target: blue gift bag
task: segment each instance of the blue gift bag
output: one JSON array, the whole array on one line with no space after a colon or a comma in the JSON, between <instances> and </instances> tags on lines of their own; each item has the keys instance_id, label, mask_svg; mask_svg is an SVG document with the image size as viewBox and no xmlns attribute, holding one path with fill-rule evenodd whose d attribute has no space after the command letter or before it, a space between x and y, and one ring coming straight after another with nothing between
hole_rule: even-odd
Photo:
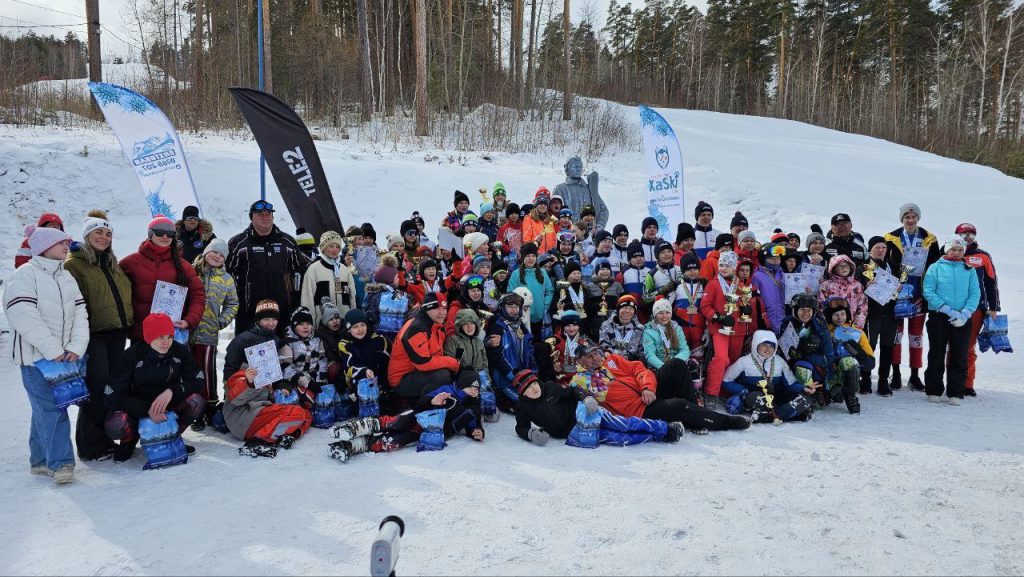
<instances>
[{"instance_id":1,"label":"blue gift bag","mask_svg":"<svg viewBox=\"0 0 1024 577\"><path fill-rule=\"evenodd\" d=\"M437 451L441 450L445 447L444 434L444 424L446 417L447 409L435 409L416 414L416 419L422 430L417 446L417 452L424 451Z\"/></svg>"},{"instance_id":2,"label":"blue gift bag","mask_svg":"<svg viewBox=\"0 0 1024 577\"><path fill-rule=\"evenodd\" d=\"M597 411L592 415L587 415L585 404L581 402L577 404L576 413L577 423L570 432L565 445L582 448L597 448L599 441L599 434L601 422L601 412Z\"/></svg>"},{"instance_id":3,"label":"blue gift bag","mask_svg":"<svg viewBox=\"0 0 1024 577\"><path fill-rule=\"evenodd\" d=\"M299 400L298 393L293 389L287 392L282 389L274 390L274 403L279 404L292 405L299 404Z\"/></svg>"},{"instance_id":4,"label":"blue gift bag","mask_svg":"<svg viewBox=\"0 0 1024 577\"><path fill-rule=\"evenodd\" d=\"M335 400L336 396L335 387L329 384L324 384L316 397L312 409L312 426L318 428L327 428L334 424L335 420Z\"/></svg>"},{"instance_id":5,"label":"blue gift bag","mask_svg":"<svg viewBox=\"0 0 1024 577\"><path fill-rule=\"evenodd\" d=\"M358 417L361 418L379 416L380 412L379 405L379 388L377 378L362 378L357 383Z\"/></svg>"},{"instance_id":6,"label":"blue gift bag","mask_svg":"<svg viewBox=\"0 0 1024 577\"><path fill-rule=\"evenodd\" d=\"M981 352L985 352L990 349L997 354L1000 352L1014 352L1008 338L1008 319L1007 315L998 315L993 319L986 315L984 318L982 329L978 336L978 345Z\"/></svg>"},{"instance_id":7,"label":"blue gift bag","mask_svg":"<svg viewBox=\"0 0 1024 577\"><path fill-rule=\"evenodd\" d=\"M86 371L86 355L73 362L58 362L50 360L40 360L33 363L50 385L55 405L60 409L64 409L72 405L77 405L87 401L89 394L84 378Z\"/></svg>"},{"instance_id":8,"label":"blue gift bag","mask_svg":"<svg viewBox=\"0 0 1024 577\"><path fill-rule=\"evenodd\" d=\"M920 302L915 302L913 277L903 284L897 297L894 312L896 318L901 319L910 318L922 314Z\"/></svg>"},{"instance_id":9,"label":"blue gift bag","mask_svg":"<svg viewBox=\"0 0 1024 577\"><path fill-rule=\"evenodd\" d=\"M397 291L391 292L386 291L382 295L379 302L379 323L376 331L382 333L395 334L399 332L405 320L405 316L408 310L409 304L408 297L402 292Z\"/></svg>"},{"instance_id":10,"label":"blue gift bag","mask_svg":"<svg viewBox=\"0 0 1024 577\"><path fill-rule=\"evenodd\" d=\"M147 458L147 462L144 466L144 470L166 467L186 463L188 457L184 443L178 431L177 415L169 410L163 423L156 423L147 417L139 420L139 433L141 445Z\"/></svg>"},{"instance_id":11,"label":"blue gift bag","mask_svg":"<svg viewBox=\"0 0 1024 577\"><path fill-rule=\"evenodd\" d=\"M478 376L480 387L480 394L479 396L481 408L482 415L492 415L497 413L496 403L496 399L490 375L488 370L480 370Z\"/></svg>"},{"instance_id":12,"label":"blue gift bag","mask_svg":"<svg viewBox=\"0 0 1024 577\"><path fill-rule=\"evenodd\" d=\"M336 393L334 408L334 417L336 422L342 422L357 417L357 406L350 400L348 396L341 395Z\"/></svg>"}]
</instances>

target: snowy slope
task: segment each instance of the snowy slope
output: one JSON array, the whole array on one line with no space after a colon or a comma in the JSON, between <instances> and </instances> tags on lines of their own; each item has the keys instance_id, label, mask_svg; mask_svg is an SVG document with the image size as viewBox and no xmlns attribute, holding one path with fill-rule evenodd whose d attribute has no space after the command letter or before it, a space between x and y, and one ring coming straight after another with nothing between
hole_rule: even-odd
<instances>
[{"instance_id":1,"label":"snowy slope","mask_svg":"<svg viewBox=\"0 0 1024 577\"><path fill-rule=\"evenodd\" d=\"M102 64L103 81L143 91L151 82L162 86L166 75L163 70L157 66L134 62L121 64L107 63ZM53 80L41 80L21 85L16 89L31 92L37 91L45 93L72 93L88 98L89 94L88 85L89 79L87 64L86 76L81 78ZM175 81L172 77L169 81L172 85L176 82L178 89L187 89L190 83L184 81Z\"/></svg>"},{"instance_id":2,"label":"snowy slope","mask_svg":"<svg viewBox=\"0 0 1024 577\"><path fill-rule=\"evenodd\" d=\"M368 455L343 466L326 458L326 434L316 431L271 462L238 458L236 442L216 434L186 434L200 451L188 466L144 474L140 455L128 465L78 465L79 482L61 490L27 473L28 408L14 366L0 365L10 391L0 413L0 481L5 523L0 530L0 569L5 573L163 574L366 573L368 547L381 517L399 513L408 524L398 573L556 574L579 573L1019 574L1024 571L1024 539L1015 529L1024 498L1019 480L1024 464L1020 420L1024 367L1013 355L982 356L978 397L960 408L926 405L922 395L901 390L893 399L863 398L864 412L855 418L836 408L819 412L811 422L685 439L679 445L581 451L555 444L539 449L516 438L510 418L490 426L484 445L458 438L442 453ZM984 167L960 163L882 141L784 121L701 112L662 110L682 140L688 208L705 199L715 206L720 228L741 208L761 237L777 225L805 236L812 221L826 224L833 212L848 211L865 237L893 229L899 204L913 199L922 206L924 226L945 238L963 219L976 223L1000 270L1005 310L1021 308L1021 259L1013 243L1024 183ZM149 218L137 183L109 131L0 128L0 198L12 208L0 214L0 279L9 275L22 228L44 210L57 210L77 237L82 216L91 208L106 208L115 226L115 248L121 256L135 250ZM515 201L525 202L539 185L553 187L560 179L563 160L541 151L520 155L470 153L461 158L441 151L374 153L354 141L317 143L345 224L373 221L382 237L416 208L434 223L450 206L453 188L471 192L501 180ZM252 141L182 134L197 187L220 235L228 236L244 227L247 205L258 195L257 148ZM601 173L602 191L616 222L626 222L635 235L644 213L640 153L632 150L587 163ZM281 203L268 174L269 200Z\"/></svg>"}]
</instances>

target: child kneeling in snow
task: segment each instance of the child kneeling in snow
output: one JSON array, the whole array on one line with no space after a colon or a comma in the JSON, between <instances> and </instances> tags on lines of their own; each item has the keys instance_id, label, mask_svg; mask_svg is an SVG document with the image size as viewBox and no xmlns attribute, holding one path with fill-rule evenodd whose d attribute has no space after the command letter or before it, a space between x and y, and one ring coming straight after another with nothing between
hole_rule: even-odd
<instances>
[{"instance_id":1,"label":"child kneeling in snow","mask_svg":"<svg viewBox=\"0 0 1024 577\"><path fill-rule=\"evenodd\" d=\"M579 387L564 387L554 382L541 382L532 370L523 370L518 373L514 380L519 396L515 406L516 432L521 438L537 445L545 445L551 436L557 439L567 438L577 422L576 410L580 402L584 403L588 417L600 411L600 425L599 438L601 443L622 446L638 444L650 441L672 443L679 440L684 430L683 424L678 422L669 423L659 420L617 416L601 409L596 397Z\"/></svg>"},{"instance_id":2,"label":"child kneeling in snow","mask_svg":"<svg viewBox=\"0 0 1024 577\"><path fill-rule=\"evenodd\" d=\"M223 413L226 424L232 435L246 444L238 450L240 455L255 457L275 457L279 447L289 449L299 437L308 430L313 418L308 410L296 404L274 404L272 386L255 387L254 382L257 372L255 368L243 368L234 373L226 382Z\"/></svg>"},{"instance_id":3,"label":"child kneeling in snow","mask_svg":"<svg viewBox=\"0 0 1024 577\"><path fill-rule=\"evenodd\" d=\"M196 363L187 346L173 340L174 326L169 316L161 313L149 314L142 323L143 342L138 342L125 351L111 376L111 381L105 389L106 405L109 411L105 424L106 430L111 439L120 442L114 451L113 461L123 462L130 458L139 439L139 421L147 417L155 423L165 422L168 410L177 413L178 436L196 419L203 416L206 402L200 393L205 384L203 372ZM184 445L188 454L194 453L194 447Z\"/></svg>"},{"instance_id":4,"label":"child kneeling in snow","mask_svg":"<svg viewBox=\"0 0 1024 577\"><path fill-rule=\"evenodd\" d=\"M826 302L824 312L833 339L835 355L834 368L831 377L826 384L827 392L823 399L827 403L841 396L850 414L857 414L861 411L857 394L859 387L861 371L870 371L874 366L873 350L865 333L851 324L849 303L846 298L834 297Z\"/></svg>"},{"instance_id":5,"label":"child kneeling in snow","mask_svg":"<svg viewBox=\"0 0 1024 577\"><path fill-rule=\"evenodd\" d=\"M814 393L813 385L806 386L796 378L784 359L776 355L777 341L773 332L765 330L759 330L754 333L751 353L739 359L729 367L724 374L722 388L728 396L726 406L729 412L735 414L745 410L752 410L752 423L774 422L777 418L783 421L805 421L811 418L813 404L808 396ZM766 388L762 391L760 382L765 382ZM773 397L770 403L766 393Z\"/></svg>"},{"instance_id":6,"label":"child kneeling in snow","mask_svg":"<svg viewBox=\"0 0 1024 577\"><path fill-rule=\"evenodd\" d=\"M335 426L332 431L333 436L339 440L330 444L330 457L346 463L353 455L369 452L387 452L396 450L419 440L421 430L416 419L416 413L436 409L446 409L443 431L446 439L462 431L473 440L483 442L485 435L481 420L478 383L474 374L468 371L462 374L458 383L440 387L420 397L415 409L405 411L396 416L368 417L350 420Z\"/></svg>"}]
</instances>

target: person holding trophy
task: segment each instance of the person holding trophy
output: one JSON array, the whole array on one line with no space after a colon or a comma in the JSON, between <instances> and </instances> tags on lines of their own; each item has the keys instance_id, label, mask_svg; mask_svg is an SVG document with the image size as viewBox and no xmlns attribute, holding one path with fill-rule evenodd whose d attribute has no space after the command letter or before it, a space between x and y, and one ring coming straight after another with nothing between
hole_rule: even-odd
<instances>
[{"instance_id":1,"label":"person holding trophy","mask_svg":"<svg viewBox=\"0 0 1024 577\"><path fill-rule=\"evenodd\" d=\"M740 357L744 340L753 323L740 323L739 319L742 313L737 292L739 285L735 272L738 258L734 252L727 252L720 255L718 266L719 273L708 282L699 306L702 315L707 319L713 347L712 355L705 384L705 406L716 408L725 370Z\"/></svg>"}]
</instances>

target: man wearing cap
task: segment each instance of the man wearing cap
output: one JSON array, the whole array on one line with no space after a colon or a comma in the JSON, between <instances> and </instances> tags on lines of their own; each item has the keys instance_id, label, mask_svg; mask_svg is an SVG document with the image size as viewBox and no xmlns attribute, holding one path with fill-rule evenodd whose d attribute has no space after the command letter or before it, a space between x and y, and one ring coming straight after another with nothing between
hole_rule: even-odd
<instances>
[{"instance_id":1,"label":"man wearing cap","mask_svg":"<svg viewBox=\"0 0 1024 577\"><path fill-rule=\"evenodd\" d=\"M254 324L255 304L264 299L274 300L283 310L291 310L299 304L299 299L292 296L300 290L302 275L309 266L309 261L299 250L293 238L279 229L274 223L274 208L271 203L261 200L253 203L249 209L250 226L229 241L229 256L225 264L229 273L235 278L239 297L239 311L235 321L236 333L246 330Z\"/></svg>"},{"instance_id":2,"label":"man wearing cap","mask_svg":"<svg viewBox=\"0 0 1024 577\"><path fill-rule=\"evenodd\" d=\"M928 268L941 257L939 244L936 237L920 226L921 210L916 203L906 203L900 207L899 213L902 226L884 235L887 247L888 260L892 273L899 278L903 270L903 265L907 266L907 281L913 288L913 298L917 314L909 318L909 335L911 376L908 383L912 390L923 391L925 387L918 372L923 366L923 341L926 307L924 306L921 288L922 279ZM898 389L902 387L900 371L901 356L905 322L903 318L896 318L897 331L892 356L892 368L890 389Z\"/></svg>"},{"instance_id":3,"label":"man wearing cap","mask_svg":"<svg viewBox=\"0 0 1024 577\"><path fill-rule=\"evenodd\" d=\"M715 247L717 236L722 233L712 227L712 223L714 216L714 210L712 206L704 201L700 201L695 208L694 214L696 222L694 227L696 239L694 246L694 250L697 254L699 258L703 260L708 253Z\"/></svg>"},{"instance_id":4,"label":"man wearing cap","mask_svg":"<svg viewBox=\"0 0 1024 577\"><path fill-rule=\"evenodd\" d=\"M998 281L995 268L990 254L980 248L976 240L977 230L973 224L967 223L962 223L955 228L956 234L962 238L966 244L965 259L966 265L976 270L979 278L980 294L978 309L972 314L970 322L971 329L968 347L968 363L964 394L971 397L975 397L974 383L976 373L977 341L986 315L994 320L1000 310L1000 303Z\"/></svg>"},{"instance_id":5,"label":"man wearing cap","mask_svg":"<svg viewBox=\"0 0 1024 577\"><path fill-rule=\"evenodd\" d=\"M566 176L565 182L558 184L554 191L554 195L559 196L563 199L565 206L572 210L574 214L581 214L584 205L589 205L595 209L597 226L602 229L606 227L609 215L609 211L605 203L599 194L596 185L592 187L583 177L583 161L578 157L572 157L565 162L564 169Z\"/></svg>"},{"instance_id":6,"label":"man wearing cap","mask_svg":"<svg viewBox=\"0 0 1024 577\"><path fill-rule=\"evenodd\" d=\"M204 250L211 240L216 237L213 231L212 223L205 219L200 218L198 206L187 206L182 213L182 219L176 222L175 226L177 235L177 241L181 250L182 257L191 264L198 255L202 254Z\"/></svg>"},{"instance_id":7,"label":"man wearing cap","mask_svg":"<svg viewBox=\"0 0 1024 577\"><path fill-rule=\"evenodd\" d=\"M427 293L416 315L404 324L396 338L388 371L388 381L399 396L408 399L416 399L441 386L451 384L459 371L460 364L457 359L443 355L445 338L444 325L447 314L447 304L443 296L438 293Z\"/></svg>"},{"instance_id":8,"label":"man wearing cap","mask_svg":"<svg viewBox=\"0 0 1024 577\"><path fill-rule=\"evenodd\" d=\"M850 257L859 268L866 263L868 256L863 236L859 233L852 231L852 222L849 215L845 213L838 213L831 218L831 229L828 235L830 242L826 245L825 252L826 260L841 254Z\"/></svg>"}]
</instances>

